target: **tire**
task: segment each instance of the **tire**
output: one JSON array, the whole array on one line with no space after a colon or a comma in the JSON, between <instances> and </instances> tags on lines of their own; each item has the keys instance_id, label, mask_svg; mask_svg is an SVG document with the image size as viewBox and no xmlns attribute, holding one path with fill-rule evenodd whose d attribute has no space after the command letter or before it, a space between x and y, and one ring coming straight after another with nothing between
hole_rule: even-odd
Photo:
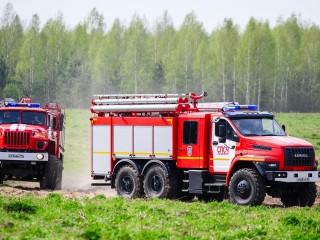
<instances>
[{"instance_id":1,"label":"tire","mask_svg":"<svg viewBox=\"0 0 320 240\"><path fill-rule=\"evenodd\" d=\"M62 172L63 168L62 165L62 161L53 155L49 155L48 163L47 161L45 164L45 168L43 177L40 180L40 189L60 190L61 189L62 181Z\"/></svg>"},{"instance_id":2,"label":"tire","mask_svg":"<svg viewBox=\"0 0 320 240\"><path fill-rule=\"evenodd\" d=\"M124 165L126 166L121 167L119 171L117 173L115 181L115 187L118 195L124 198L128 198L130 199L134 198L138 198L142 196L142 182L136 171L133 167L129 165Z\"/></svg>"},{"instance_id":3,"label":"tire","mask_svg":"<svg viewBox=\"0 0 320 240\"><path fill-rule=\"evenodd\" d=\"M252 169L245 168L239 170L233 174L229 184L229 191L232 202L239 205L245 205L252 206L261 205L264 200L266 193L266 186L265 181L256 170Z\"/></svg>"},{"instance_id":4,"label":"tire","mask_svg":"<svg viewBox=\"0 0 320 240\"><path fill-rule=\"evenodd\" d=\"M298 206L303 207L307 206L311 207L315 201L317 193L317 188L315 183L305 183L298 186L297 187L294 192L289 194L285 194L281 196L281 200L284 206L287 207Z\"/></svg>"},{"instance_id":5,"label":"tire","mask_svg":"<svg viewBox=\"0 0 320 240\"><path fill-rule=\"evenodd\" d=\"M292 193L288 194L285 194L281 196L281 201L285 207L289 207L298 206L299 202L298 197L296 193Z\"/></svg>"},{"instance_id":6,"label":"tire","mask_svg":"<svg viewBox=\"0 0 320 240\"><path fill-rule=\"evenodd\" d=\"M178 188L178 182L176 178L172 177L170 177L166 171L161 166L157 165L152 165L147 171L145 175L144 182L144 191L147 198L172 198L176 195Z\"/></svg>"}]
</instances>

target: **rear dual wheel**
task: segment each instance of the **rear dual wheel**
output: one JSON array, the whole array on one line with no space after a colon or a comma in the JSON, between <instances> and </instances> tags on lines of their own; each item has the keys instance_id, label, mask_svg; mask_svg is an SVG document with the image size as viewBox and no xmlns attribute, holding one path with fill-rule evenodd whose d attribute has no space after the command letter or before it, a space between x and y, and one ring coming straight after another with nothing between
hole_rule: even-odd
<instances>
[{"instance_id":1,"label":"rear dual wheel","mask_svg":"<svg viewBox=\"0 0 320 240\"><path fill-rule=\"evenodd\" d=\"M146 197L151 198L173 198L176 194L178 187L178 183L177 179L171 176L170 177L168 173L162 166L158 165L152 165L147 171L145 175L144 182L144 190Z\"/></svg>"},{"instance_id":2,"label":"rear dual wheel","mask_svg":"<svg viewBox=\"0 0 320 240\"><path fill-rule=\"evenodd\" d=\"M118 171L115 182L115 187L118 195L124 198L137 198L142 196L143 195L142 188L142 182L139 176L138 177L138 172L130 165L126 165L122 167Z\"/></svg>"}]
</instances>

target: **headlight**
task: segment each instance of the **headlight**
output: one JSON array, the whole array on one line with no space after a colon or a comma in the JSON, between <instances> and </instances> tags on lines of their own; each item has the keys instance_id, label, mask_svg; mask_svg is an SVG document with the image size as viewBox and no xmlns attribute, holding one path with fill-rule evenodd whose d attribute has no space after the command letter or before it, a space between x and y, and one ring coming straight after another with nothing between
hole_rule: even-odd
<instances>
[{"instance_id":1,"label":"headlight","mask_svg":"<svg viewBox=\"0 0 320 240\"><path fill-rule=\"evenodd\" d=\"M33 135L34 138L48 138L48 134L46 133L38 132L34 132Z\"/></svg>"},{"instance_id":2,"label":"headlight","mask_svg":"<svg viewBox=\"0 0 320 240\"><path fill-rule=\"evenodd\" d=\"M37 156L36 156L38 160L40 160L44 159L44 154L37 154Z\"/></svg>"}]
</instances>

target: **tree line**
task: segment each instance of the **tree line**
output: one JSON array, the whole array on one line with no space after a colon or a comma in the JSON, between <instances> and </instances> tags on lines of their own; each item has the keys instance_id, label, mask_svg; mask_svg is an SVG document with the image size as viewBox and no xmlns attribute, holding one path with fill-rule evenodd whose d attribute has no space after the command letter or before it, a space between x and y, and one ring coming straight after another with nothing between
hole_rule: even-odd
<instances>
[{"instance_id":1,"label":"tree line","mask_svg":"<svg viewBox=\"0 0 320 240\"><path fill-rule=\"evenodd\" d=\"M118 18L112 23L108 31L102 14L96 9L92 9L85 21L70 29L66 26L61 13L46 22L42 27L38 15L34 15L29 23L23 25L21 19L15 12L12 4L7 3L0 20L0 98L11 97L18 99L28 94L37 102L57 101L68 108L88 108L93 94L123 93L182 93L207 91L209 95L205 100L217 102L234 101L244 104L258 104L262 110L283 111L320 112L320 28L315 24L306 24L294 14L286 19L279 19L275 27L271 28L268 21L260 21L251 17L243 31L228 17L210 33L205 30L202 23L198 21L194 12L187 14L181 26L176 29L167 11L150 28L145 18L134 15L127 27Z\"/></svg>"}]
</instances>

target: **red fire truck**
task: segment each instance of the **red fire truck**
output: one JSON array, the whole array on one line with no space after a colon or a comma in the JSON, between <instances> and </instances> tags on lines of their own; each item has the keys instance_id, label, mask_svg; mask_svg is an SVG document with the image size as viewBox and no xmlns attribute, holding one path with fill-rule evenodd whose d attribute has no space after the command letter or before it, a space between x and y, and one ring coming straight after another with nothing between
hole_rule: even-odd
<instances>
[{"instance_id":1,"label":"red fire truck","mask_svg":"<svg viewBox=\"0 0 320 240\"><path fill-rule=\"evenodd\" d=\"M234 103L217 103L197 104L198 100L207 94L198 95L192 93L187 94L167 94L95 95L92 101L91 110L94 114L91 119L91 156L92 168L91 175L94 180L103 179L113 187L121 197L134 198L144 196L148 198L191 198L196 195L198 199L207 201L214 200L221 201L229 194L232 202L241 205L260 205L264 200L266 194L280 198L285 206L312 206L316 197L316 182L320 180L320 172L316 170L318 164L313 146L308 142L298 138L288 136L284 131L285 126L280 127L272 113L258 110L257 105L241 105Z\"/></svg>"},{"instance_id":2,"label":"red fire truck","mask_svg":"<svg viewBox=\"0 0 320 240\"><path fill-rule=\"evenodd\" d=\"M11 99L5 99L0 101L0 185L6 180L33 181L40 181L40 189L61 189L63 163L64 143L64 115L57 103L47 103L45 107L40 109L40 103L33 103L30 98L23 98L21 102L15 102Z\"/></svg>"}]
</instances>

